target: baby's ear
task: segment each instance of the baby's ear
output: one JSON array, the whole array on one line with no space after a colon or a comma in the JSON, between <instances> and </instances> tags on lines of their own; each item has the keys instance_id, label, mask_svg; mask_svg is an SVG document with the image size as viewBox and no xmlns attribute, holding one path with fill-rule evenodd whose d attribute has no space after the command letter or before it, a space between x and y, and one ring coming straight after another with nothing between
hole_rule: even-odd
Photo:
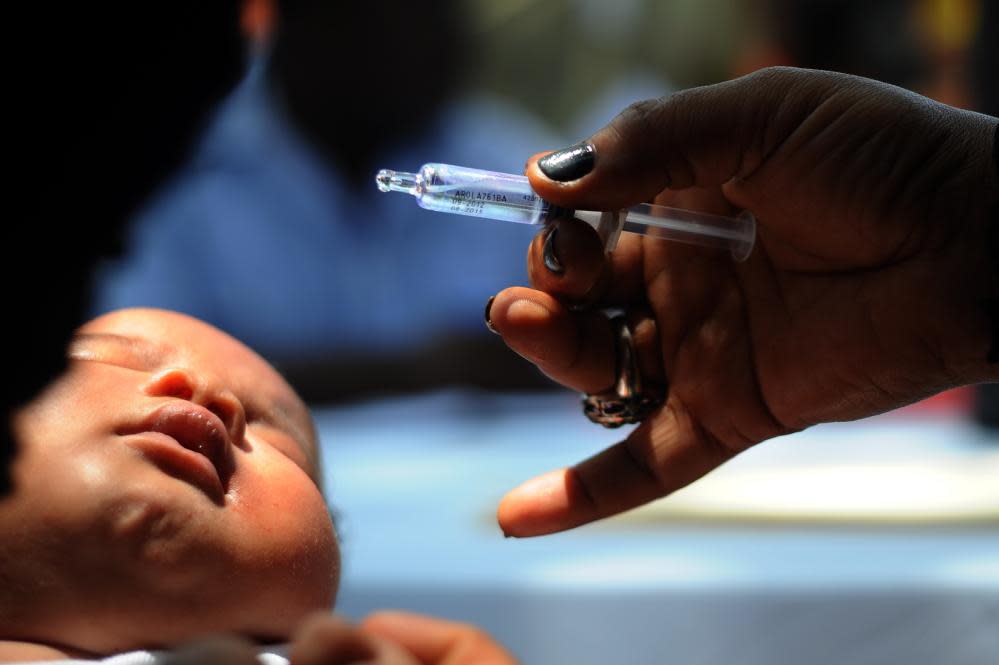
<instances>
[{"instance_id":1,"label":"baby's ear","mask_svg":"<svg viewBox=\"0 0 999 665\"><path fill-rule=\"evenodd\" d=\"M166 653L160 662L164 665L259 665L255 649L248 641L232 636L227 635L214 637L191 643L171 652Z\"/></svg>"}]
</instances>

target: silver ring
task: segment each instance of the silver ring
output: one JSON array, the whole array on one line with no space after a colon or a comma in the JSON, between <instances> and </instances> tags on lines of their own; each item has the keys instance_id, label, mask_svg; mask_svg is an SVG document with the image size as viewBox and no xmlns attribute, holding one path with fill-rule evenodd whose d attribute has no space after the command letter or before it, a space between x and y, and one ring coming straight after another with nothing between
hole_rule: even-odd
<instances>
[{"instance_id":1,"label":"silver ring","mask_svg":"<svg viewBox=\"0 0 999 665\"><path fill-rule=\"evenodd\" d=\"M608 428L615 428L623 425L641 422L662 405L666 395L665 387L644 387L637 364L637 359L632 334L623 315L610 316L616 347L616 379L612 388L597 394L585 394L582 401L585 415L593 422Z\"/></svg>"}]
</instances>

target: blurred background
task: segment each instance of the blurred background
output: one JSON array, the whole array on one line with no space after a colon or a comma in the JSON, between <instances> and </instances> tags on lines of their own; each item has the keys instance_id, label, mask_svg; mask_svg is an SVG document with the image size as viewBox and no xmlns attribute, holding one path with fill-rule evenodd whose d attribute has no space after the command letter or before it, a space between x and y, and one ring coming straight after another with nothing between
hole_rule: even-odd
<instances>
[{"instance_id":1,"label":"blurred background","mask_svg":"<svg viewBox=\"0 0 999 665\"><path fill-rule=\"evenodd\" d=\"M356 617L376 607L402 607L480 623L528 663L999 663L999 430L999 401L991 387L953 391L906 409L858 423L829 425L763 445L665 501L575 532L533 541L503 541L491 514L502 492L534 474L587 457L623 436L593 427L581 417L577 398L555 388L484 329L482 314L487 298L508 285L526 283L525 256L532 229L423 211L409 197L379 194L372 179L379 167L413 171L428 161L519 173L530 154L582 140L631 102L781 64L849 72L894 83L954 105L999 115L998 4L972 0L539 0L340 3L303 0L244 0L239 18L247 65L240 83L217 107L186 163L135 215L120 257L103 263L93 286L92 313L135 304L190 312L238 336L276 363L315 409L326 453L327 487L344 539L345 575L338 609Z\"/></svg>"},{"instance_id":2,"label":"blurred background","mask_svg":"<svg viewBox=\"0 0 999 665\"><path fill-rule=\"evenodd\" d=\"M307 396L317 401L335 401L458 384L497 389L539 389L547 384L484 332L480 314L488 297L505 286L525 282L525 249L533 230L503 223L441 215L421 210L407 197L379 194L372 181L377 168L415 171L424 162L442 162L519 173L529 155L583 139L631 102L729 78L775 63L831 69L882 79L959 106L995 112L995 43L985 37L993 4L966 0L887 0L873 4L841 0L620 0L611 4L598 0L383 2L359 10L316 0L243 0L239 20L248 58L244 79L218 107L186 165L135 216L124 257L105 266L95 286L94 312L135 304L158 305L192 313L235 334L279 364Z\"/></svg>"}]
</instances>

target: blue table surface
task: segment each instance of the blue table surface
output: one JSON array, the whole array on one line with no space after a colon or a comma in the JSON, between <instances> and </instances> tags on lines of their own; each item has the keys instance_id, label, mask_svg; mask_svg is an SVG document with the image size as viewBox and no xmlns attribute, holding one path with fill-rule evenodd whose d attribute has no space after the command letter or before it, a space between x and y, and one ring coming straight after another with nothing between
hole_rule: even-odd
<instances>
[{"instance_id":1,"label":"blue table surface","mask_svg":"<svg viewBox=\"0 0 999 665\"><path fill-rule=\"evenodd\" d=\"M317 412L316 416L323 443L327 494L336 512L344 549L346 582L465 584L475 583L556 586L744 586L937 585L999 588L999 530L993 527L879 528L797 524L780 528L761 528L757 525L680 523L644 526L611 521L540 539L504 539L492 516L502 493L533 475L580 460L620 439L622 433L595 427L580 416L574 395L499 396L479 394L442 393L420 398L382 402ZM833 449L838 460L908 460L928 453L970 457L999 450L994 440L973 425L959 420L879 418L857 423L831 424L773 441L748 452L738 462L743 465L827 458Z\"/></svg>"},{"instance_id":2,"label":"blue table surface","mask_svg":"<svg viewBox=\"0 0 999 665\"><path fill-rule=\"evenodd\" d=\"M999 624L999 528L994 524L880 526L841 524L612 520L540 539L504 539L494 520L495 505L507 490L538 473L576 462L619 440L624 432L596 428L581 416L577 397L571 394L503 395L445 392L424 396L319 410L315 413L324 451L326 492L336 514L344 564L339 610L355 616L388 604L477 622L508 643L525 661L606 662L622 639L645 655L625 662L660 662L661 648L690 662L784 662L783 655L826 663L814 650L825 639L833 640L823 651L837 656L827 662L929 662L945 639L932 637L944 619L972 632L961 637L963 658L951 647L939 652L958 664L986 662L999 652ZM913 460L931 455L970 460L996 455L999 439L957 417L905 417L888 415L857 422L822 426L761 445L732 462L761 468L789 462ZM634 633L651 602L656 614L701 626L731 615L747 626L774 607L775 597L791 603L779 621L796 622L798 639L763 647L750 635L724 642L716 632L691 630L670 633L667 645ZM895 606L873 610L882 601L910 608L915 597L926 614L901 624L904 634L857 658L829 649L845 640L855 642L877 617L901 614ZM616 614L621 622L602 649L584 645L586 633L607 632ZM587 614L560 633L554 626L577 610ZM797 603L814 601L834 610L804 612ZM579 608L606 608L609 597L615 599L612 615ZM542 631L535 626L542 614L554 627ZM512 603L516 610L497 610L496 598ZM856 598L867 598L863 606L875 615L862 617ZM973 620L953 619L969 611Z\"/></svg>"}]
</instances>

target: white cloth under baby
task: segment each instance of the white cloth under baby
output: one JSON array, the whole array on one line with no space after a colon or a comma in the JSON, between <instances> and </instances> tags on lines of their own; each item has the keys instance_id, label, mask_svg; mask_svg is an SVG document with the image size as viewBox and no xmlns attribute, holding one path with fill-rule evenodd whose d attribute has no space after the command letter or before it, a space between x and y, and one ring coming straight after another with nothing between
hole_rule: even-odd
<instances>
[{"instance_id":1,"label":"white cloth under baby","mask_svg":"<svg viewBox=\"0 0 999 665\"><path fill-rule=\"evenodd\" d=\"M83 659L70 659L43 661L35 661L27 665L93 665L97 663L104 665L163 665L168 662L172 653L165 651L138 650L115 655L102 659L89 660ZM263 665L290 665L287 656L287 645L271 645L259 649L257 653L257 660Z\"/></svg>"}]
</instances>

